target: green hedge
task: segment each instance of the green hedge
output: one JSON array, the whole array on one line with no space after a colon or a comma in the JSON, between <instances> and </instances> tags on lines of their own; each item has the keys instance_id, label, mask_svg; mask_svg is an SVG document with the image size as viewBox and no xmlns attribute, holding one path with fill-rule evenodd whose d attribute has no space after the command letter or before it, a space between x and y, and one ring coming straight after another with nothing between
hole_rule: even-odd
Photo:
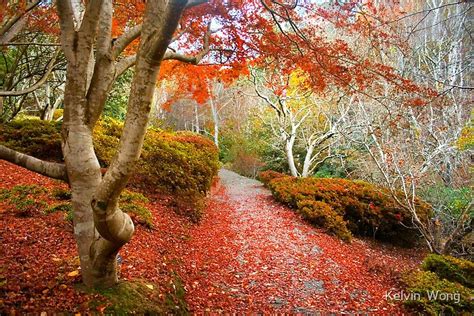
<instances>
[{"instance_id":1,"label":"green hedge","mask_svg":"<svg viewBox=\"0 0 474 316\"><path fill-rule=\"evenodd\" d=\"M271 190L274 197L279 201L295 209L305 218L314 224L325 228L347 242L353 234L365 236L370 236L399 245L411 246L419 240L419 234L417 229L407 228L411 226L411 215L405 210L396 204L388 192L367 182L333 178L297 178L270 171L260 172L259 178ZM420 218L426 222L430 210L429 205L417 199L416 203Z\"/></svg>"},{"instance_id":2,"label":"green hedge","mask_svg":"<svg viewBox=\"0 0 474 316\"><path fill-rule=\"evenodd\" d=\"M470 288L474 288L474 263L470 261L456 258L449 256L443 256L435 254L429 254L425 259L423 263L422 268L426 271L430 271L435 273L441 278L446 279L450 281L459 283L465 286Z\"/></svg>"},{"instance_id":3,"label":"green hedge","mask_svg":"<svg viewBox=\"0 0 474 316\"><path fill-rule=\"evenodd\" d=\"M0 144L7 147L44 160L59 162L63 160L61 148L61 137L60 133L61 127L61 123L44 121L37 119L23 119L19 120L16 120L9 123L0 125Z\"/></svg>"},{"instance_id":4,"label":"green hedge","mask_svg":"<svg viewBox=\"0 0 474 316\"><path fill-rule=\"evenodd\" d=\"M421 314L438 315L472 315L474 311L473 290L473 270L474 264L470 261L455 258L448 256L443 256L434 254L430 254L425 259L422 265L422 271L413 271L404 276L404 281L407 288L406 292L410 294L409 299L403 303Z\"/></svg>"},{"instance_id":5,"label":"green hedge","mask_svg":"<svg viewBox=\"0 0 474 316\"><path fill-rule=\"evenodd\" d=\"M204 198L211 186L213 178L217 175L219 166L218 157L218 151L213 142L199 135L186 132L167 132L149 128L146 135L141 158L133 175L129 182L131 186L139 189L145 193L150 192L159 192L173 194L175 198L175 207L195 221L200 217ZM16 121L0 126L0 143L11 148L45 160L54 161L62 161L60 138L61 123L40 121L40 120L31 119ZM103 168L107 168L116 153L123 127L123 123L106 117L98 123L94 131L94 146L99 162Z\"/></svg>"}]
</instances>

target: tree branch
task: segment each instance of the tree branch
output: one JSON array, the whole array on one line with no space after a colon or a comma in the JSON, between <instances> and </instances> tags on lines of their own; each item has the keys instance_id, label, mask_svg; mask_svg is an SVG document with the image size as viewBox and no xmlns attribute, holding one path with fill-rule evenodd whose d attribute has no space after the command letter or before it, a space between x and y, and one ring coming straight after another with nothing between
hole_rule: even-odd
<instances>
[{"instance_id":1,"label":"tree branch","mask_svg":"<svg viewBox=\"0 0 474 316\"><path fill-rule=\"evenodd\" d=\"M52 178L67 181L67 175L65 166L62 164L44 161L39 159L16 151L8 148L0 144L0 158L40 174Z\"/></svg>"},{"instance_id":2,"label":"tree branch","mask_svg":"<svg viewBox=\"0 0 474 316\"><path fill-rule=\"evenodd\" d=\"M133 27L125 33L116 39L112 49L112 54L113 58L117 58L126 47L137 38L140 36L142 28L142 24L140 24Z\"/></svg>"},{"instance_id":3,"label":"tree branch","mask_svg":"<svg viewBox=\"0 0 474 316\"><path fill-rule=\"evenodd\" d=\"M0 91L0 96L18 96L30 93L36 90L37 89L46 82L55 65L56 59L59 53L59 48L55 53L53 57L51 59L48 64L45 72L41 79L34 84L28 88L23 90L17 91Z\"/></svg>"},{"instance_id":4,"label":"tree branch","mask_svg":"<svg viewBox=\"0 0 474 316\"><path fill-rule=\"evenodd\" d=\"M204 57L204 56L208 54L210 50L210 37L212 33L211 28L211 23L209 23L207 27L207 30L204 36L204 40L203 47L201 51L195 55L185 55L174 52L168 49L163 58L163 60L176 60L191 64L197 65Z\"/></svg>"},{"instance_id":5,"label":"tree branch","mask_svg":"<svg viewBox=\"0 0 474 316\"><path fill-rule=\"evenodd\" d=\"M116 64L115 79L119 77L121 75L128 69L134 65L135 65L136 61L136 53L135 55L127 56L127 57L122 59Z\"/></svg>"},{"instance_id":6,"label":"tree branch","mask_svg":"<svg viewBox=\"0 0 474 316\"><path fill-rule=\"evenodd\" d=\"M28 5L24 12L19 13L16 15L9 21L0 29L0 39L2 39L5 34L22 18L30 11L36 7L41 1L42 0L37 0ZM1 43L3 41L1 40L0 40Z\"/></svg>"},{"instance_id":7,"label":"tree branch","mask_svg":"<svg viewBox=\"0 0 474 316\"><path fill-rule=\"evenodd\" d=\"M61 32L61 42L63 50L69 62L72 62L74 59L74 44L78 42L76 42L74 24L74 16L70 1L63 1L60 0L56 1L57 13L58 13Z\"/></svg>"}]
</instances>

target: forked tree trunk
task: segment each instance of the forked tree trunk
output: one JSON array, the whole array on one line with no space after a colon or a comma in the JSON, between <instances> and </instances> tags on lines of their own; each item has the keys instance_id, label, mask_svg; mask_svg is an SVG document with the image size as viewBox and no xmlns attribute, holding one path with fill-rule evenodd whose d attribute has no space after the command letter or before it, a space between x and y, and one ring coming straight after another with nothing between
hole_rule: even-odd
<instances>
[{"instance_id":1,"label":"forked tree trunk","mask_svg":"<svg viewBox=\"0 0 474 316\"><path fill-rule=\"evenodd\" d=\"M99 164L95 154L92 139L93 128L103 109L107 93L114 79L115 67L112 59L110 35L111 27L112 4L111 0L98 0L89 2L79 31L72 29L71 9L65 1L58 1L58 9L61 19L63 49L68 59L68 65L65 91L62 145L68 179L71 187L74 216L74 233L78 247L83 281L89 287L114 285L117 281L116 256L121 247L132 238L134 227L130 217L119 209L118 200L136 163L139 158L148 121L156 79L161 62L187 1L177 0L166 2L157 0L148 1L141 33L141 41L137 55L135 73L133 80L126 119L117 154L105 175L102 177ZM97 35L96 61L91 50Z\"/></svg>"},{"instance_id":2,"label":"forked tree trunk","mask_svg":"<svg viewBox=\"0 0 474 316\"><path fill-rule=\"evenodd\" d=\"M72 198L74 235L77 243L83 281L89 287L101 286L106 287L114 285L117 281L116 255L123 245L130 240L134 232L134 226L129 216L120 210L118 200L139 158L149 117L155 84L161 63L188 0L147 0L143 25L132 28L129 32L124 34L112 45L112 0L88 0L81 22L72 2L56 0L61 29L61 45L68 62L66 82L64 94L64 111L62 133L62 148L65 161L65 165L43 161L7 148L0 145L0 157L31 170L51 177L68 181L72 192ZM103 178L94 150L92 136L94 127L103 110L106 99L116 76L116 72L124 71L124 60L128 66L128 59L115 60L126 47L138 36L142 36L136 59L136 64L124 127L117 153Z\"/></svg>"}]
</instances>

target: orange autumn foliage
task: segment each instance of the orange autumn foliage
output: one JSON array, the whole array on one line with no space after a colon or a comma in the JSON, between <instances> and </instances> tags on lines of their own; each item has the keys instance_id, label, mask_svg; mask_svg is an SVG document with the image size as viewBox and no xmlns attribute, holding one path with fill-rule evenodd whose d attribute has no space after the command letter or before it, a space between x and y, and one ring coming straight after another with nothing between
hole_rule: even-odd
<instances>
[{"instance_id":1,"label":"orange autumn foliage","mask_svg":"<svg viewBox=\"0 0 474 316\"><path fill-rule=\"evenodd\" d=\"M307 220L316 225L324 228L347 242L351 239L352 234L371 237L392 243L406 246L416 243L419 239L417 230L411 227L412 218L410 213L395 202L387 190L366 182L335 178L297 178L271 171L260 172L259 178L271 190L274 197L279 201L295 209ZM422 221L426 221L430 212L430 206L421 200L417 199L416 204L419 216Z\"/></svg>"}]
</instances>

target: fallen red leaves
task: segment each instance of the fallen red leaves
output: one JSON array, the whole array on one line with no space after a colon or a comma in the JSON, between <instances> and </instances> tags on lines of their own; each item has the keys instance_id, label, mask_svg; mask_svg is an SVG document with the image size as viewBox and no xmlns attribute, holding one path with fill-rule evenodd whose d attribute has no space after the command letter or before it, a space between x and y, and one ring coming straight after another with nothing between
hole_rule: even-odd
<instances>
[{"instance_id":1,"label":"fallen red leaves","mask_svg":"<svg viewBox=\"0 0 474 316\"><path fill-rule=\"evenodd\" d=\"M381 245L372 241L356 239L352 244L346 244L306 224L292 211L274 202L265 190L252 181L224 172L223 185L216 187L209 201L205 216L199 225L193 225L167 208L167 198L162 196L150 197L149 208L153 214L155 229L151 230L139 226L133 239L121 252L121 279L145 279L159 286L163 292L167 290L175 272L183 278L189 307L192 312L279 312L302 313L319 310L328 311L400 313L404 311L400 305L387 302L383 296L389 289L398 289L397 275L402 270L417 265L422 255L413 250L405 250ZM8 313L14 310L21 312L55 311L84 312L91 297L74 289L81 280L71 272L79 269L71 225L65 222L62 213L39 214L26 218L16 217L7 205L0 205L0 310ZM10 188L19 184L36 184L51 188L64 185L0 160L0 188Z\"/></svg>"},{"instance_id":2,"label":"fallen red leaves","mask_svg":"<svg viewBox=\"0 0 474 316\"><path fill-rule=\"evenodd\" d=\"M347 244L310 226L289 209L274 202L268 192L255 181L246 179L225 171L220 173L225 190L219 190L212 200L202 224L191 230L192 238L183 246L185 250L182 256L185 260L183 275L188 291L188 301L191 311L263 313L313 313L319 311L377 313L400 313L405 312L400 304L389 302L384 297L387 291L399 289L398 276L402 270L412 268L418 264L422 257L413 250L405 250L384 245L368 240L356 239L352 244Z\"/></svg>"}]
</instances>

